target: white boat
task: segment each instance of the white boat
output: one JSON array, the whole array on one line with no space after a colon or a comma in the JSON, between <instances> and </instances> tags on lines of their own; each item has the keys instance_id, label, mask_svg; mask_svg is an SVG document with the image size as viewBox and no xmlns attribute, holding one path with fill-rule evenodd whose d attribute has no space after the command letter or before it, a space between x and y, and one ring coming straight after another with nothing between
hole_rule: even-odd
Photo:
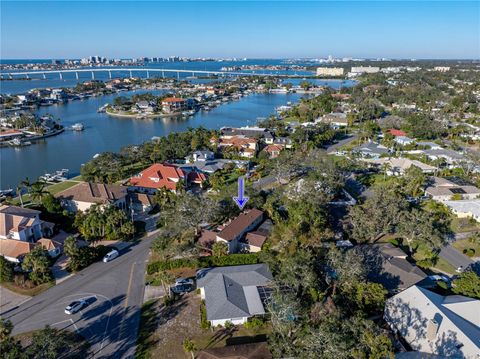
<instances>
[{"instance_id":1,"label":"white boat","mask_svg":"<svg viewBox=\"0 0 480 359\"><path fill-rule=\"evenodd\" d=\"M12 139L14 140L9 141L9 145L10 144L14 146L24 146L31 145L31 142L29 141L22 141L22 140L18 138Z\"/></svg>"},{"instance_id":2,"label":"white boat","mask_svg":"<svg viewBox=\"0 0 480 359\"><path fill-rule=\"evenodd\" d=\"M75 124L71 126L72 130L77 131L83 131L84 129L84 125L81 123L75 123Z\"/></svg>"}]
</instances>

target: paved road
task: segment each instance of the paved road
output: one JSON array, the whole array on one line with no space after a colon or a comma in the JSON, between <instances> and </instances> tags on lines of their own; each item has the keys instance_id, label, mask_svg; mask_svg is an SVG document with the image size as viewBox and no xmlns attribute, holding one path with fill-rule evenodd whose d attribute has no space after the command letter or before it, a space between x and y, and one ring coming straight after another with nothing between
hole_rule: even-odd
<instances>
[{"instance_id":1,"label":"paved road","mask_svg":"<svg viewBox=\"0 0 480 359\"><path fill-rule=\"evenodd\" d=\"M336 151L339 147L343 146L353 141L357 138L357 134L353 134L353 135L339 141L338 142L327 147L326 148L327 153L331 153Z\"/></svg>"},{"instance_id":2,"label":"paved road","mask_svg":"<svg viewBox=\"0 0 480 359\"><path fill-rule=\"evenodd\" d=\"M447 245L440 251L439 256L443 258L456 268L460 267L460 266L464 268L465 269L470 266L473 262L471 259L462 253L461 253L450 245Z\"/></svg>"},{"instance_id":3,"label":"paved road","mask_svg":"<svg viewBox=\"0 0 480 359\"><path fill-rule=\"evenodd\" d=\"M114 261L107 263L100 262L94 264L82 271L21 305L17 309L7 313L4 317L11 320L14 325L14 334L43 328L47 324L53 327L74 330L86 338L92 345L93 358L132 358L135 353L135 346L140 316L140 309L143 301L145 268L151 242L155 235L150 235L135 245L127 249ZM76 315L68 315L63 312L66 305L73 300L88 297L94 297L95 301Z\"/></svg>"}]
</instances>

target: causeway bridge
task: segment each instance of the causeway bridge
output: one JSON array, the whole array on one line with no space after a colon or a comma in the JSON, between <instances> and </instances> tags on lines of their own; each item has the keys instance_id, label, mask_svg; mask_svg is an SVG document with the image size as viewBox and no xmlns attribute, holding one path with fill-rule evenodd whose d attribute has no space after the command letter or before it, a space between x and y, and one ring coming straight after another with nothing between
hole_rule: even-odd
<instances>
[{"instance_id":1,"label":"causeway bridge","mask_svg":"<svg viewBox=\"0 0 480 359\"><path fill-rule=\"evenodd\" d=\"M102 73L108 73L109 80L113 78L112 73L120 73L127 74L131 79L134 74L143 73L147 79L153 75L157 75L154 77L175 77L180 78L180 74L187 74L194 78L198 75L202 76L229 76L234 77L247 76L270 77L296 77L296 75L292 75L272 73L240 72L220 71L194 70L155 68L126 68L116 67L117 68L71 69L52 70L44 71L40 70L32 71L6 72L4 71L0 72L0 78L13 80L22 78L29 79L32 77L47 79L53 79L46 76L50 74L58 75L59 79L63 80L65 74L75 74L75 77L78 81L80 73L87 73L91 74L91 79L95 80L95 74Z\"/></svg>"}]
</instances>

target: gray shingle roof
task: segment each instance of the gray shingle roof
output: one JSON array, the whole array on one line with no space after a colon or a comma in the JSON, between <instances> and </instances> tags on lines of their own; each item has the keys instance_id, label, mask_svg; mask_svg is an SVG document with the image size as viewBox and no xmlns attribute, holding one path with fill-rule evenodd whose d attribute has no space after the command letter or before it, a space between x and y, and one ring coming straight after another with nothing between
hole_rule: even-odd
<instances>
[{"instance_id":1,"label":"gray shingle roof","mask_svg":"<svg viewBox=\"0 0 480 359\"><path fill-rule=\"evenodd\" d=\"M217 320L233 318L246 317L257 314L264 314L264 309L258 291L257 286L266 286L273 277L266 264L249 265L211 268L200 270L197 276L197 287L204 288L205 294L205 300L208 320Z\"/></svg>"}]
</instances>

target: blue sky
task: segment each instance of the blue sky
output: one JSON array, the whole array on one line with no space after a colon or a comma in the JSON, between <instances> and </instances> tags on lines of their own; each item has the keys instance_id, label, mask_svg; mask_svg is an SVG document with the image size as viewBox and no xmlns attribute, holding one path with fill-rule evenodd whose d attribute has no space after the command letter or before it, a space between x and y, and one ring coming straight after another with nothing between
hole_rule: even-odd
<instances>
[{"instance_id":1,"label":"blue sky","mask_svg":"<svg viewBox=\"0 0 480 359\"><path fill-rule=\"evenodd\" d=\"M269 58L342 56L405 58L480 58L480 1L403 2L387 1L366 2L362 1L274 2L259 1L253 2L229 1L161 2L107 1L85 2L62 1L52 2L10 2L1 0L1 58L78 58L96 54L109 57L167 56L171 55L190 56Z\"/></svg>"}]
</instances>

